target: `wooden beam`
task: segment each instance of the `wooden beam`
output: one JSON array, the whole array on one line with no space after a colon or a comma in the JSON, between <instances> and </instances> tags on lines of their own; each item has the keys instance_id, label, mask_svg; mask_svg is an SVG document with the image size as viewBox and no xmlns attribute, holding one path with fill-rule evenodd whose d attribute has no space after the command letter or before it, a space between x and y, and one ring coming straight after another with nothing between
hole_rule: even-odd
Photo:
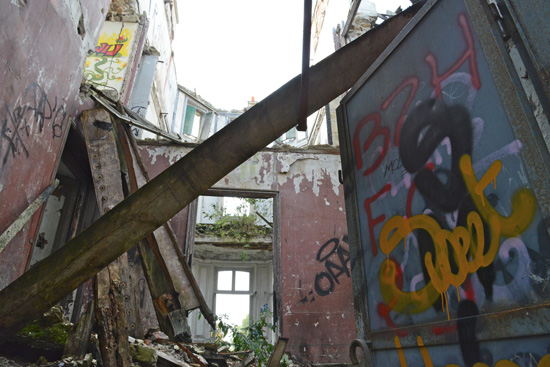
<instances>
[{"instance_id":1,"label":"wooden beam","mask_svg":"<svg viewBox=\"0 0 550 367\"><path fill-rule=\"evenodd\" d=\"M145 259L150 266L156 266L163 269L163 273L167 279L167 283L171 285L170 289L160 290L154 281L149 284L152 294L162 294L170 293L177 298L176 305L185 311L192 310L199 307L211 325L215 327L214 317L207 305L194 277L179 248L177 239L168 222L150 234L147 238L157 258L159 265L150 259ZM143 163L135 140L129 127L124 125L114 116L117 133L127 163L131 193L135 192L150 181L147 171ZM144 268L147 279L152 279L155 275L146 273L154 269ZM147 257L148 251L140 245L140 254ZM171 337L176 337L177 334L172 335L169 330L162 330ZM163 322L159 318L159 322L163 327ZM159 297L153 296L155 300Z\"/></svg>"},{"instance_id":2,"label":"wooden beam","mask_svg":"<svg viewBox=\"0 0 550 367\"><path fill-rule=\"evenodd\" d=\"M135 319L135 314L128 304L133 295L128 277L123 274L128 268L127 254L124 252L104 269L99 272L94 280L94 296L96 304L95 310L102 358L105 366L129 367L131 363L129 355L124 352L129 350L127 324L127 317ZM108 112L103 109L85 110L81 118L87 148L98 207L101 213L107 213L124 199L121 175L113 123Z\"/></svg>"},{"instance_id":3,"label":"wooden beam","mask_svg":"<svg viewBox=\"0 0 550 367\"><path fill-rule=\"evenodd\" d=\"M57 251L39 263L0 292L0 343L44 312L83 282L98 272L193 201L198 196L256 153L294 126L298 119L300 80L299 75L243 114L222 130L207 140L99 219ZM340 95L353 86L410 20L420 7L415 5L377 27L312 67L310 71L310 89L308 113L312 113Z\"/></svg>"},{"instance_id":4,"label":"wooden beam","mask_svg":"<svg viewBox=\"0 0 550 367\"><path fill-rule=\"evenodd\" d=\"M279 337L277 341L271 354L267 364L266 367L278 367L283 356L287 345L289 340L290 339L286 338Z\"/></svg>"}]
</instances>

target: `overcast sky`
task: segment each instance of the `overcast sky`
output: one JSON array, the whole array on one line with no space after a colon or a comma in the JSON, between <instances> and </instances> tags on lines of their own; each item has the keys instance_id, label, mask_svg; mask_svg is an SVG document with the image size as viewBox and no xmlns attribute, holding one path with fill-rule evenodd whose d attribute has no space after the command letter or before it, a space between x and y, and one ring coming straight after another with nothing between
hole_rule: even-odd
<instances>
[{"instance_id":1,"label":"overcast sky","mask_svg":"<svg viewBox=\"0 0 550 367\"><path fill-rule=\"evenodd\" d=\"M239 0L235 1L219 0L178 0L179 20L174 41L175 58L179 84L193 90L218 108L229 109L243 109L254 95L256 102L264 98L301 72L303 20L303 1L297 0ZM411 4L409 0L376 0L377 11L395 10L400 5L406 8ZM347 13L349 6L349 0L329 0L329 6L342 6ZM337 24L324 25L332 28Z\"/></svg>"}]
</instances>

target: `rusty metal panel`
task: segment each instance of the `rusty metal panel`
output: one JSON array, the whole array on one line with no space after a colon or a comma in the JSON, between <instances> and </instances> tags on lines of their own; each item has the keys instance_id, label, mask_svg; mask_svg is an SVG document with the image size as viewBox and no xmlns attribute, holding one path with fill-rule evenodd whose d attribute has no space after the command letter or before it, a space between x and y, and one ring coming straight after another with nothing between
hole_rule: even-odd
<instances>
[{"instance_id":1,"label":"rusty metal panel","mask_svg":"<svg viewBox=\"0 0 550 367\"><path fill-rule=\"evenodd\" d=\"M397 365L421 366L454 364L471 366L478 361L490 366L503 359L523 366L520 355L538 363L549 351L550 318L546 310L550 299L550 239L544 219L548 217L548 152L541 142L541 137L513 73L486 4L478 1L434 0L429 2L343 100L338 110L343 162L358 336L367 341L371 354L367 362L375 366ZM516 342L502 340L529 337Z\"/></svg>"},{"instance_id":2,"label":"rusty metal panel","mask_svg":"<svg viewBox=\"0 0 550 367\"><path fill-rule=\"evenodd\" d=\"M71 120L75 115L79 103L78 96L84 62L88 50L92 48L104 17L101 8L108 8L109 0L95 1L87 0L82 2L62 1L4 1L0 3L0 83L0 175L0 233L4 231L23 211L53 180L58 160ZM0 288L4 287L23 273L32 244L32 237L41 216L37 213L25 227L10 243L0 257Z\"/></svg>"},{"instance_id":3,"label":"rusty metal panel","mask_svg":"<svg viewBox=\"0 0 550 367\"><path fill-rule=\"evenodd\" d=\"M550 34L550 24L548 20L550 16L550 3L546 0L534 0L530 1L512 0L499 0L499 4L507 6L514 14L514 19L520 35L534 63L536 68L547 85L550 83L550 48L549 44Z\"/></svg>"}]
</instances>

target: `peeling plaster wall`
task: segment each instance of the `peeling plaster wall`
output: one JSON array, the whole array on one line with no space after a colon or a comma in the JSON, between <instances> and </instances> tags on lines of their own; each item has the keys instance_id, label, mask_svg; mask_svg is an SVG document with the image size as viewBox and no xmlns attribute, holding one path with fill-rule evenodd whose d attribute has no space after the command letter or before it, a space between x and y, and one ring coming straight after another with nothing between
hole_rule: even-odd
<instances>
[{"instance_id":1,"label":"peeling plaster wall","mask_svg":"<svg viewBox=\"0 0 550 367\"><path fill-rule=\"evenodd\" d=\"M78 96L84 63L88 50L94 49L110 0L21 1L13 0L0 2L0 86L0 190L0 234L4 231L23 211L53 180L61 151L70 125L77 112L80 102ZM0 290L24 272L28 256L32 246L30 242L39 221L38 212L0 255Z\"/></svg>"},{"instance_id":2,"label":"peeling plaster wall","mask_svg":"<svg viewBox=\"0 0 550 367\"><path fill-rule=\"evenodd\" d=\"M287 351L301 361L312 363L349 363L348 351L350 343L356 336L347 237L343 187L339 182L340 157L337 152L261 151L217 183L213 188L278 191L280 195L281 205L281 267L279 275L282 287L281 297L283 336L290 338ZM143 158L151 176L155 176L192 149L188 147L145 145L141 147ZM173 224L186 219L187 214L180 213L178 217L172 220ZM178 238L185 238L183 232Z\"/></svg>"}]
</instances>

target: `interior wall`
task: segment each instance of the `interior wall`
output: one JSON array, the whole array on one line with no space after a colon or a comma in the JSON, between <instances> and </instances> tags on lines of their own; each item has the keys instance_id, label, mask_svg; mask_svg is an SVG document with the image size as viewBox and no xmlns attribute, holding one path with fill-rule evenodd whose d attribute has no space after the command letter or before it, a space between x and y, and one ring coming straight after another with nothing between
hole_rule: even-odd
<instances>
[{"instance_id":1,"label":"interior wall","mask_svg":"<svg viewBox=\"0 0 550 367\"><path fill-rule=\"evenodd\" d=\"M349 260L343 186L339 183L340 157L337 150L271 151L259 152L216 184L214 188L224 189L269 191L278 192L280 216L279 233L275 233L276 241L274 248L275 255L274 264L275 289L282 327L282 336L290 339L286 350L300 361L312 363L349 363L348 351L350 343L355 337L355 325ZM161 145L142 145L142 156L152 178L189 152L193 148ZM201 271L195 274L199 282L201 277L212 276ZM172 219L173 224L183 218ZM186 237L179 235L181 241Z\"/></svg>"},{"instance_id":2,"label":"interior wall","mask_svg":"<svg viewBox=\"0 0 550 367\"><path fill-rule=\"evenodd\" d=\"M82 80L82 72L86 55L94 49L110 0L95 0L29 1L14 0L0 2L0 79L0 122L1 126L0 143L0 233L4 232L13 222L44 189L52 183L67 132L79 105L79 87ZM0 254L0 290L23 273L32 247L33 236L39 221L39 210Z\"/></svg>"}]
</instances>

